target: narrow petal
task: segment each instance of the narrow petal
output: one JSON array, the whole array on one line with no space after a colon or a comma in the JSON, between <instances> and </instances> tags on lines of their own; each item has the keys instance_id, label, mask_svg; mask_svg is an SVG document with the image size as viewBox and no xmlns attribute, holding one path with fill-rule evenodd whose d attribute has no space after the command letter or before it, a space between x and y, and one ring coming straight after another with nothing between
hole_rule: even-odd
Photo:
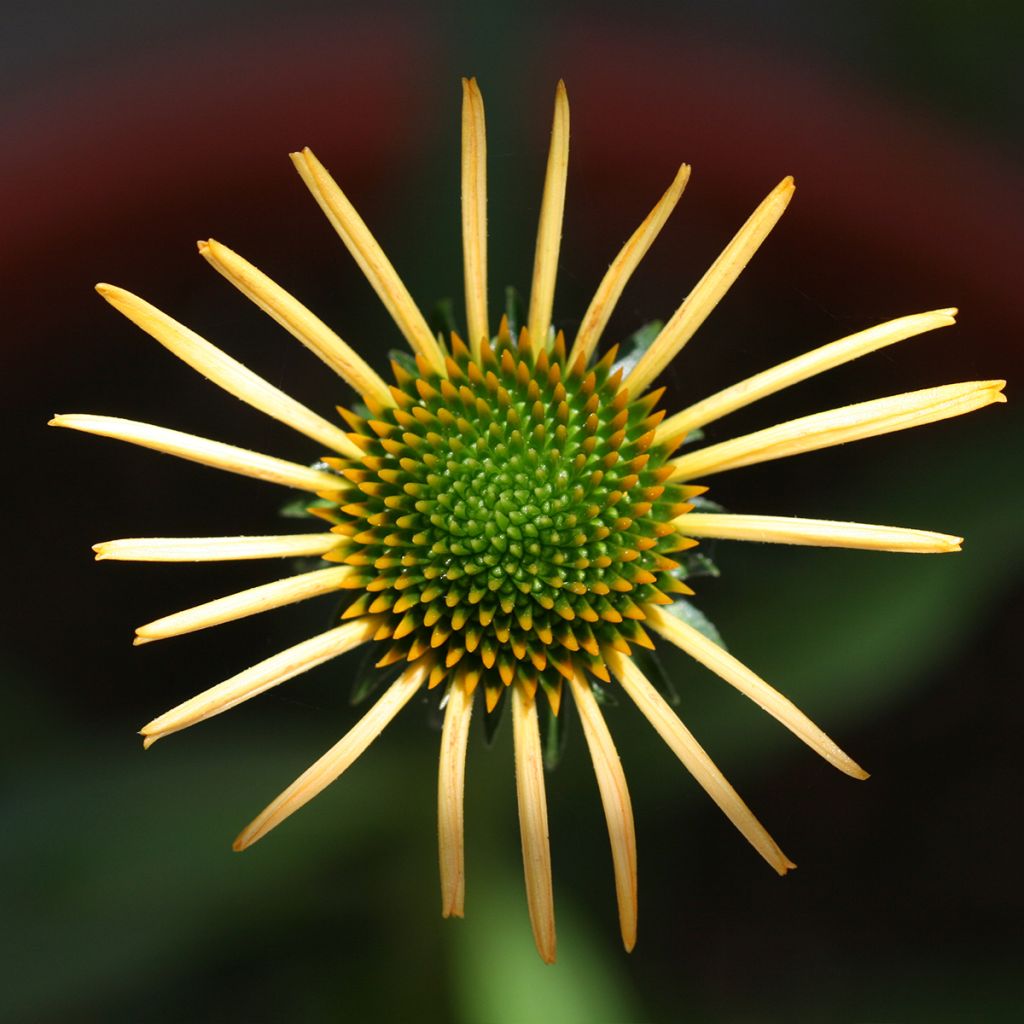
<instances>
[{"instance_id":1,"label":"narrow petal","mask_svg":"<svg viewBox=\"0 0 1024 1024\"><path fill-rule=\"evenodd\" d=\"M956 309L951 308L902 317L859 332L794 358L727 388L666 419L657 429L657 438L663 440L681 435L706 425L736 410L823 372L885 347L935 329L955 324Z\"/></svg>"},{"instance_id":2,"label":"narrow petal","mask_svg":"<svg viewBox=\"0 0 1024 1024\"><path fill-rule=\"evenodd\" d=\"M572 366L581 355L586 362L590 358L627 283L676 206L690 175L690 166L683 163L669 188L622 248L604 276L584 316L566 365Z\"/></svg>"},{"instance_id":3,"label":"narrow petal","mask_svg":"<svg viewBox=\"0 0 1024 1024\"><path fill-rule=\"evenodd\" d=\"M529 915L537 949L543 961L550 964L556 960L556 939L551 864L541 743L535 695L529 695L523 685L513 684L511 688L517 793L524 869Z\"/></svg>"},{"instance_id":4,"label":"narrow petal","mask_svg":"<svg viewBox=\"0 0 1024 1024\"><path fill-rule=\"evenodd\" d=\"M569 137L569 106L564 82L559 81L556 92L553 123L539 222L528 317L529 333L535 345L546 345L551 322L563 221L568 163Z\"/></svg>"},{"instance_id":5,"label":"narrow petal","mask_svg":"<svg viewBox=\"0 0 1024 1024\"><path fill-rule=\"evenodd\" d=\"M343 339L307 308L254 266L227 247L213 239L198 242L198 250L208 263L340 376L360 395L371 398L387 407L395 402L385 382Z\"/></svg>"},{"instance_id":6,"label":"narrow petal","mask_svg":"<svg viewBox=\"0 0 1024 1024\"><path fill-rule=\"evenodd\" d=\"M48 424L121 440L215 468L314 493L329 490L339 490L348 486L341 477L294 463L208 439L170 429L121 418L86 414L57 414Z\"/></svg>"},{"instance_id":7,"label":"narrow petal","mask_svg":"<svg viewBox=\"0 0 1024 1024\"><path fill-rule=\"evenodd\" d=\"M292 576L226 596L158 619L139 627L136 631L135 645L181 635L260 613L338 590L345 578L354 571L348 566L335 566Z\"/></svg>"},{"instance_id":8,"label":"narrow petal","mask_svg":"<svg viewBox=\"0 0 1024 1024\"><path fill-rule=\"evenodd\" d=\"M176 538L128 538L99 543L93 546L96 560L172 562L199 562L253 559L309 557L323 555L338 545L340 538L326 530L313 534L300 534L273 536L251 536Z\"/></svg>"},{"instance_id":9,"label":"narrow petal","mask_svg":"<svg viewBox=\"0 0 1024 1024\"><path fill-rule=\"evenodd\" d=\"M1006 381L983 381L942 386L847 406L794 420L698 450L673 460L676 469L673 479L680 481L798 454L913 427L968 413L993 403L1006 401L1002 391Z\"/></svg>"},{"instance_id":10,"label":"narrow petal","mask_svg":"<svg viewBox=\"0 0 1024 1024\"><path fill-rule=\"evenodd\" d=\"M691 774L736 827L778 874L782 875L795 866L785 855L728 782L704 750L662 697L632 661L613 651L607 662L626 692Z\"/></svg>"},{"instance_id":11,"label":"narrow petal","mask_svg":"<svg viewBox=\"0 0 1024 1024\"><path fill-rule=\"evenodd\" d=\"M640 394L654 381L693 335L732 285L785 211L795 189L792 177L787 177L765 198L686 298L626 379L626 384L632 394Z\"/></svg>"},{"instance_id":12,"label":"narrow petal","mask_svg":"<svg viewBox=\"0 0 1024 1024\"><path fill-rule=\"evenodd\" d=\"M203 692L153 720L140 730L147 748L159 739L221 713L371 639L380 623L375 617L365 617L344 624L278 653Z\"/></svg>"},{"instance_id":13,"label":"narrow petal","mask_svg":"<svg viewBox=\"0 0 1024 1024\"><path fill-rule=\"evenodd\" d=\"M708 538L913 553L943 553L961 551L962 538L927 531L857 523L772 516L689 513L674 521L679 532L690 537Z\"/></svg>"},{"instance_id":14,"label":"narrow petal","mask_svg":"<svg viewBox=\"0 0 1024 1024\"><path fill-rule=\"evenodd\" d=\"M414 351L423 356L438 373L444 373L443 357L436 339L386 255L350 202L308 147L299 152L290 154L296 169Z\"/></svg>"},{"instance_id":15,"label":"narrow petal","mask_svg":"<svg viewBox=\"0 0 1024 1024\"><path fill-rule=\"evenodd\" d=\"M674 615L652 606L647 612L649 624L662 636L752 700L832 765L851 777L863 780L869 775L789 700L718 645Z\"/></svg>"},{"instance_id":16,"label":"narrow petal","mask_svg":"<svg viewBox=\"0 0 1024 1024\"><path fill-rule=\"evenodd\" d=\"M243 830L233 843L233 850L242 851L257 841L328 786L355 762L420 688L431 666L430 658L421 658L411 666L396 680L353 728L281 794Z\"/></svg>"},{"instance_id":17,"label":"narrow petal","mask_svg":"<svg viewBox=\"0 0 1024 1024\"><path fill-rule=\"evenodd\" d=\"M466 752L474 696L468 692L461 674L457 674L449 690L441 741L438 794L439 855L442 899L442 917L463 917L465 894L464 839L464 788Z\"/></svg>"},{"instance_id":18,"label":"narrow petal","mask_svg":"<svg viewBox=\"0 0 1024 1024\"><path fill-rule=\"evenodd\" d=\"M482 340L490 339L487 292L487 212L485 116L482 96L475 78L463 79L462 136L461 171L462 177L462 216L463 250L467 321L470 347L474 358L479 358Z\"/></svg>"},{"instance_id":19,"label":"narrow petal","mask_svg":"<svg viewBox=\"0 0 1024 1024\"><path fill-rule=\"evenodd\" d=\"M571 687L593 764L604 809L611 845L621 934L625 949L630 952L636 944L637 924L637 861L635 831L632 807L624 773L616 749L595 697L586 678L578 672L571 678Z\"/></svg>"}]
</instances>

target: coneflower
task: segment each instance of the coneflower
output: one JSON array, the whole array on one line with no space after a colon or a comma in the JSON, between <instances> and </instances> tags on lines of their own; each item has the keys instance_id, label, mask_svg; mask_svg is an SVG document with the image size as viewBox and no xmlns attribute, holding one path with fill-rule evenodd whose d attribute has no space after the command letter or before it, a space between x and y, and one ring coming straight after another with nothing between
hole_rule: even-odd
<instances>
[{"instance_id":1,"label":"coneflower","mask_svg":"<svg viewBox=\"0 0 1024 1024\"><path fill-rule=\"evenodd\" d=\"M422 688L439 688L444 709L438 796L442 913L461 917L464 907L463 792L470 717L479 694L485 716L511 703L521 835L529 913L538 952L547 963L555 959L556 942L539 707L558 717L566 688L578 710L608 824L622 937L627 950L635 944L637 913L635 832L627 784L598 700L606 687L620 685L723 812L780 875L793 866L631 656L658 638L676 646L749 697L842 772L861 779L867 774L793 704L709 637L686 604L686 553L705 537L923 553L959 551L958 537L885 526L702 511L703 480L719 472L956 416L1004 399L1002 380L954 384L847 406L677 454L699 428L774 392L880 348L954 322L952 308L909 316L849 336L767 370L666 418L653 384L721 299L785 210L795 186L789 177L770 192L639 357L617 362L617 347L595 354L619 295L675 206L689 178L686 165L612 262L571 344L551 325L568 159L569 111L564 85L558 87L526 323L492 322L488 311L484 110L475 79L463 82L462 211L466 337L435 335L358 213L310 150L291 155L297 170L409 343L413 356L392 362L393 384L383 379L325 323L239 255L212 239L198 246L207 261L339 375L362 403L333 422L308 409L166 314L119 287L97 286L104 298L166 348L231 394L307 436L321 459L311 467L153 425L104 416L58 415L51 424L119 439L309 493L326 528L303 535L120 539L96 545L97 559L174 562L319 556L325 566L196 606L138 627L136 644L176 636L331 592L352 596L338 625L238 673L150 722L142 730L145 745L206 719L362 644L378 643L378 667L398 666L398 675L359 722L241 832L234 847L244 850L335 780Z\"/></svg>"}]
</instances>

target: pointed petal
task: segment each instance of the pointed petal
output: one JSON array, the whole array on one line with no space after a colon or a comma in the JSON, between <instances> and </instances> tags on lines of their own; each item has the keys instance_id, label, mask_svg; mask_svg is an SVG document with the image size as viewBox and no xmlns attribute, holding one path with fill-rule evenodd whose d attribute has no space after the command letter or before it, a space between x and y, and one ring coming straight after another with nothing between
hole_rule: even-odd
<instances>
[{"instance_id":1,"label":"pointed petal","mask_svg":"<svg viewBox=\"0 0 1024 1024\"><path fill-rule=\"evenodd\" d=\"M686 536L708 538L913 553L942 553L959 551L963 538L927 531L857 523L783 517L751 515L689 513L673 521L679 532Z\"/></svg>"},{"instance_id":2,"label":"pointed petal","mask_svg":"<svg viewBox=\"0 0 1024 1024\"><path fill-rule=\"evenodd\" d=\"M659 608L652 607L648 611L648 623L662 636L752 700L832 765L853 778L866 779L868 774L790 701L722 648L679 618Z\"/></svg>"},{"instance_id":3,"label":"pointed petal","mask_svg":"<svg viewBox=\"0 0 1024 1024\"><path fill-rule=\"evenodd\" d=\"M624 382L631 394L639 395L654 381L693 335L732 285L780 218L791 198L795 187L792 177L787 177L765 198L686 298L649 348L640 359Z\"/></svg>"},{"instance_id":4,"label":"pointed petal","mask_svg":"<svg viewBox=\"0 0 1024 1024\"><path fill-rule=\"evenodd\" d=\"M584 316L574 344L567 361L567 366L573 366L581 355L587 362L599 341L625 286L676 206L690 175L690 166L683 163L669 188L620 251L604 276Z\"/></svg>"},{"instance_id":5,"label":"pointed petal","mask_svg":"<svg viewBox=\"0 0 1024 1024\"><path fill-rule=\"evenodd\" d=\"M295 167L413 350L424 357L438 374L444 374L444 360L436 339L386 255L350 202L309 148L290 155Z\"/></svg>"},{"instance_id":6,"label":"pointed petal","mask_svg":"<svg viewBox=\"0 0 1024 1024\"><path fill-rule=\"evenodd\" d=\"M473 701L473 695L468 693L461 673L457 673L449 689L441 741L438 795L439 855L443 917L464 916L465 884L464 847L464 788L466 752Z\"/></svg>"},{"instance_id":7,"label":"pointed petal","mask_svg":"<svg viewBox=\"0 0 1024 1024\"><path fill-rule=\"evenodd\" d=\"M785 855L714 764L711 759L663 698L631 660L612 651L608 663L626 692L691 774L736 827L778 874L782 875L795 866Z\"/></svg>"},{"instance_id":8,"label":"pointed petal","mask_svg":"<svg viewBox=\"0 0 1024 1024\"><path fill-rule=\"evenodd\" d=\"M672 461L675 471L672 480L687 480L741 467L918 426L967 413L993 403L1006 401L1001 392L1006 381L982 381L942 386L847 406L797 419L692 452Z\"/></svg>"},{"instance_id":9,"label":"pointed petal","mask_svg":"<svg viewBox=\"0 0 1024 1024\"><path fill-rule=\"evenodd\" d=\"M467 321L470 349L475 359L479 359L482 339L490 340L487 292L487 199L486 176L486 138L483 100L475 78L462 80L463 87L461 168L462 178L462 218L463 250Z\"/></svg>"},{"instance_id":10,"label":"pointed petal","mask_svg":"<svg viewBox=\"0 0 1024 1024\"><path fill-rule=\"evenodd\" d=\"M107 284L97 284L96 291L126 317L179 358L233 396L334 451L352 458L361 458L361 453L344 431L291 398L200 336L147 302L127 291Z\"/></svg>"},{"instance_id":11,"label":"pointed petal","mask_svg":"<svg viewBox=\"0 0 1024 1024\"><path fill-rule=\"evenodd\" d=\"M668 418L657 427L656 438L662 440L679 436L706 425L734 411L816 375L872 352L931 330L955 324L956 309L948 308L899 318L876 326L823 346L787 361L725 389Z\"/></svg>"},{"instance_id":12,"label":"pointed petal","mask_svg":"<svg viewBox=\"0 0 1024 1024\"><path fill-rule=\"evenodd\" d=\"M239 592L172 614L138 627L136 645L156 640L178 636L270 610L338 590L341 584L354 570L348 566L335 566L289 577Z\"/></svg>"},{"instance_id":13,"label":"pointed petal","mask_svg":"<svg viewBox=\"0 0 1024 1024\"><path fill-rule=\"evenodd\" d=\"M634 821L630 798L624 773L614 743L586 677L577 671L570 682L594 768L604 809L612 852L620 926L623 943L627 953L635 947L637 930L637 860Z\"/></svg>"},{"instance_id":14,"label":"pointed petal","mask_svg":"<svg viewBox=\"0 0 1024 1024\"><path fill-rule=\"evenodd\" d=\"M529 334L538 351L547 346L553 306L562 228L568 164L569 136L569 106L564 82L560 81L556 91L553 124L543 192L536 247L528 317Z\"/></svg>"},{"instance_id":15,"label":"pointed petal","mask_svg":"<svg viewBox=\"0 0 1024 1024\"><path fill-rule=\"evenodd\" d=\"M314 493L337 490L347 487L346 482L338 476L219 442L170 429L121 418L86 414L57 414L48 424L121 440L215 468Z\"/></svg>"},{"instance_id":16,"label":"pointed petal","mask_svg":"<svg viewBox=\"0 0 1024 1024\"><path fill-rule=\"evenodd\" d=\"M340 538L326 530L313 534L298 534L275 536L252 536L173 538L127 538L98 543L93 548L97 560L172 562L197 562L273 558L311 557L325 554L339 544Z\"/></svg>"},{"instance_id":17,"label":"pointed petal","mask_svg":"<svg viewBox=\"0 0 1024 1024\"><path fill-rule=\"evenodd\" d=\"M554 963L556 956L556 940L551 865L542 754L535 694L528 694L525 687L519 682L512 684L513 726L518 804L525 879L529 914L537 949L544 963Z\"/></svg>"},{"instance_id":18,"label":"pointed petal","mask_svg":"<svg viewBox=\"0 0 1024 1024\"><path fill-rule=\"evenodd\" d=\"M361 396L370 398L386 407L392 406L394 401L385 382L343 339L290 294L234 251L213 239L197 243L199 251L208 263L340 376Z\"/></svg>"},{"instance_id":19,"label":"pointed petal","mask_svg":"<svg viewBox=\"0 0 1024 1024\"><path fill-rule=\"evenodd\" d=\"M407 669L384 693L357 724L336 744L284 791L240 833L234 842L233 849L240 851L252 845L324 789L356 761L421 687L431 666L430 658L421 658Z\"/></svg>"},{"instance_id":20,"label":"pointed petal","mask_svg":"<svg viewBox=\"0 0 1024 1024\"><path fill-rule=\"evenodd\" d=\"M375 618L363 618L344 624L274 655L194 697L153 720L140 730L147 748L159 739L221 713L369 640L379 624Z\"/></svg>"}]
</instances>

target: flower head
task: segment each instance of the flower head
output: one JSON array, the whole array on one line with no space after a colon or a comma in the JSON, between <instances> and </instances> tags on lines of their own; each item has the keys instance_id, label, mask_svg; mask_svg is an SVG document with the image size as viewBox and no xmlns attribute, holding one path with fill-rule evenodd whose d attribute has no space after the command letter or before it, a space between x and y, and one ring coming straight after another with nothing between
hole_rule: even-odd
<instances>
[{"instance_id":1,"label":"flower head","mask_svg":"<svg viewBox=\"0 0 1024 1024\"><path fill-rule=\"evenodd\" d=\"M418 691L436 687L444 700L438 799L443 914L461 916L464 907L463 792L469 723L475 703L491 716L506 699L511 706L528 907L538 950L547 962L555 958L555 929L539 715L558 716L568 689L581 719L609 829L622 935L627 950L636 942L636 848L627 784L598 700L607 686L620 686L732 822L780 875L793 866L633 659L656 636L682 650L750 698L841 771L858 779L867 774L787 699L721 647L687 603L686 555L703 537L918 552L958 551L960 538L886 526L722 513L702 502L703 480L723 471L955 416L1003 399L1001 380L953 384L823 412L708 446L678 450L697 430L743 406L864 354L954 321L954 309L908 316L843 338L749 378L667 418L653 384L714 308L781 216L795 189L790 177L773 189L645 348L619 361L616 345L597 355L604 328L626 284L678 201L690 174L686 165L610 265L571 345L552 323L568 156L569 112L564 85L558 87L526 323L492 325L488 309L484 110L476 81L465 81L463 99L462 216L467 332L445 339L432 331L362 219L311 150L292 155L297 170L408 341L412 355L392 362L393 384L383 379L325 323L239 255L212 239L198 245L203 258L352 386L360 403L331 421L306 408L164 313L120 288L99 284L100 295L169 350L235 396L306 435L321 461L310 467L156 426L104 416L61 415L52 424L112 437L312 494L309 512L327 522L316 532L269 536L123 539L96 545L98 559L189 561L320 556L324 566L196 606L138 627L136 644L171 637L327 593L346 592L351 598L337 626L244 670L153 720L142 729L145 746L236 705L361 644L378 643L378 666L395 678L360 722L242 831L234 848L249 847L344 772Z\"/></svg>"}]
</instances>

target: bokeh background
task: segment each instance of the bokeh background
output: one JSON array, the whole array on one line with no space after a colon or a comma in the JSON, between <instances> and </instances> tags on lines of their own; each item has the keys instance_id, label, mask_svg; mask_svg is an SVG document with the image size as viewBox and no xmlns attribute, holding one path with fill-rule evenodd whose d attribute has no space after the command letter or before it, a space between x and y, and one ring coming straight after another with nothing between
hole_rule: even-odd
<instances>
[{"instance_id":1,"label":"bokeh background","mask_svg":"<svg viewBox=\"0 0 1024 1024\"><path fill-rule=\"evenodd\" d=\"M5 503L3 951L0 953L0 1018L9 1021L985 1021L1019 1020L1023 904L1018 864L1021 735L1021 7L1013 3L389 4L179 0L177 3L6 3L2 49ZM744 275L667 377L672 406L867 325L918 310L958 304L961 324L874 355L715 424L714 438L836 405L960 379L1011 378L1011 405L912 432L714 478L713 498L738 511L859 519L964 533L963 555L935 558L719 544L720 577L699 581L700 601L736 653L795 699L874 774L856 785L821 762L755 708L694 665L671 660L682 715L801 869L780 882L723 820L631 707L608 714L630 780L640 836L640 944L630 957L619 948L604 821L579 728L548 783L559 929L559 965L545 969L535 957L522 892L508 723L490 750L475 729L468 764L468 919L443 923L438 912L434 829L437 718L432 703L415 703L338 784L244 857L230 853L230 838L357 717L347 695L359 659L333 663L145 754L133 733L150 717L206 686L322 628L335 612L327 600L133 650L131 629L142 621L272 577L268 563L170 567L93 563L89 545L123 536L275 532L283 494L183 462L44 428L52 412L123 414L309 461L309 445L198 379L91 292L100 279L142 293L316 409L348 397L313 358L197 259L193 240L213 235L246 255L320 313L381 369L400 338L287 162L286 152L313 145L360 209L425 306L459 293L459 75L478 75L488 104L492 304L503 285L528 283L554 82L564 77L574 112L562 276L556 318L571 330L606 265L685 159L695 167L684 200L633 282L606 337L668 315L760 198L787 172L798 183L795 203Z\"/></svg>"}]
</instances>

